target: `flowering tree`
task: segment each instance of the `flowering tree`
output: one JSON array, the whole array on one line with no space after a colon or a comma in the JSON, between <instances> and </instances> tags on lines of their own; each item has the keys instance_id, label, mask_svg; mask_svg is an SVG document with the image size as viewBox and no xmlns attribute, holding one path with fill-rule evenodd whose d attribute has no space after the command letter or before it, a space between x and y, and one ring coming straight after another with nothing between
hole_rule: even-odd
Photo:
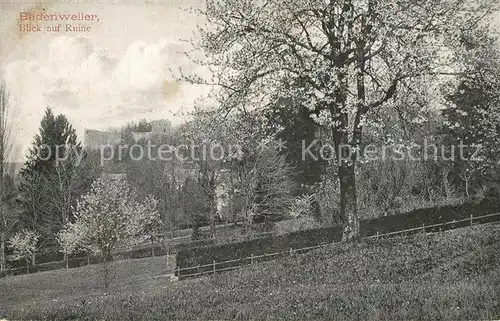
<instances>
[{"instance_id":1,"label":"flowering tree","mask_svg":"<svg viewBox=\"0 0 500 321\"><path fill-rule=\"evenodd\" d=\"M301 102L315 113L314 119L330 132L337 158L341 209L344 227L344 240L357 239L359 235L359 226L355 178L356 158L352 150L360 145L368 112L381 107L395 96L400 85L418 78L455 74L454 64L446 54L452 48L457 46L460 30L476 28L492 10L493 2L486 0L434 0L412 1L340 0L317 1L313 0L232 0L228 1L209 1L201 12L207 19L207 26L200 26L201 39L197 46L206 56L199 63L210 68L211 80L186 75L193 82L216 85L218 90L214 97L223 110L252 108L263 109L276 108L278 100L283 97L300 97Z\"/></svg>"},{"instance_id":2,"label":"flowering tree","mask_svg":"<svg viewBox=\"0 0 500 321\"><path fill-rule=\"evenodd\" d=\"M457 59L464 67L472 69L474 73L460 77L456 80L457 84L450 82L443 90L447 96L447 108L443 109L444 123L443 128L444 142L452 146L465 145L463 157L458 158L458 151L453 155L454 165L453 171L463 181L465 194L468 198L471 182L475 182L476 188L488 181L493 175L492 169L498 168L500 149L500 52L496 38L491 36L484 29L474 32L463 33L461 50L456 53Z\"/></svg>"},{"instance_id":3,"label":"flowering tree","mask_svg":"<svg viewBox=\"0 0 500 321\"><path fill-rule=\"evenodd\" d=\"M161 216L163 234L172 236L173 231L186 222L182 210L182 195L181 190L186 174L185 164L182 160L169 154L171 158L167 160L163 160L158 157L155 159L127 160L124 162L128 182L133 186L137 186L139 194L143 196L152 195L158 201L157 208ZM142 144L147 149L146 145L150 143L159 146L164 146L168 145L172 147L180 145L179 131L173 129L170 133L163 135L153 135L149 141L140 141L135 144ZM134 144L134 142L129 143Z\"/></svg>"},{"instance_id":4,"label":"flowering tree","mask_svg":"<svg viewBox=\"0 0 500 321\"><path fill-rule=\"evenodd\" d=\"M96 165L87 156L81 149L79 145L74 146L67 144L65 148L66 153L65 157L57 161L52 171L42 176L42 178L48 188L44 194L47 204L54 208L55 216L50 225L51 229L57 231L68 224L71 221L73 221L72 208L76 203L77 198L90 188L93 179L98 175L99 171ZM66 265L68 267L68 256L66 252L63 252Z\"/></svg>"},{"instance_id":5,"label":"flowering tree","mask_svg":"<svg viewBox=\"0 0 500 321\"><path fill-rule=\"evenodd\" d=\"M36 232L28 230L24 230L17 233L9 239L9 247L14 251L13 256L15 260L19 260L24 259L26 263L27 274L29 272L29 267L30 261L34 266L35 262L35 255L40 247L39 241L41 236Z\"/></svg>"},{"instance_id":6,"label":"flowering tree","mask_svg":"<svg viewBox=\"0 0 500 321\"><path fill-rule=\"evenodd\" d=\"M105 288L109 286L107 263L111 260L113 251L119 247L128 246L136 244L149 238L151 226L159 222L159 214L156 208L156 201L150 197L146 197L144 201L139 201L136 192L131 189L124 179L114 179L102 177L95 180L90 191L79 200L74 210L75 222L69 223L59 233L58 238L62 251L69 255L77 249L83 250L103 258L103 265Z\"/></svg>"},{"instance_id":7,"label":"flowering tree","mask_svg":"<svg viewBox=\"0 0 500 321\"><path fill-rule=\"evenodd\" d=\"M216 199L227 198L227 212L233 214L233 219L240 215L244 220L246 229L255 220L272 220L287 212L292 199L291 195L294 188L291 169L284 156L280 154L277 148L277 142L273 141L276 130L270 127L265 115L253 112L241 113L237 111L226 113L222 118L218 109L197 109L193 114L193 119L187 127L185 133L187 138L195 143L194 162L197 170L196 181L198 188L192 185L187 190L197 190L201 204L202 212L209 213L209 221L212 227L217 209Z\"/></svg>"},{"instance_id":8,"label":"flowering tree","mask_svg":"<svg viewBox=\"0 0 500 321\"><path fill-rule=\"evenodd\" d=\"M233 167L233 171L235 190L233 197L239 200L241 214L245 220L247 231L250 224L254 221L272 221L285 216L292 206L294 185L292 178L292 173L291 168L287 163L284 155L279 155L278 149L273 147L272 141L268 146L244 153L241 161L237 161Z\"/></svg>"},{"instance_id":9,"label":"flowering tree","mask_svg":"<svg viewBox=\"0 0 500 321\"><path fill-rule=\"evenodd\" d=\"M191 178L195 180L195 185L185 186L186 196L190 198L197 197L202 206L198 206L201 212L208 214L208 220L211 227L211 237L215 237L215 221L217 210L217 203L216 188L220 187L224 176L222 173L226 170L235 170L231 166L236 162L241 161L243 154L250 155L264 136L264 131L256 129L257 125L263 123L253 115L244 115L237 113L229 113L221 117L218 109L196 109L192 114L192 121L187 124L183 130L184 137L193 143L190 153L196 169Z\"/></svg>"},{"instance_id":10,"label":"flowering tree","mask_svg":"<svg viewBox=\"0 0 500 321\"><path fill-rule=\"evenodd\" d=\"M74 253L78 251L79 247L79 243L83 238L80 234L76 234L77 230L70 231L66 229L62 229L56 236L56 239L58 243L60 248L60 252L64 253L64 258L66 265L66 269L69 269L69 256Z\"/></svg>"}]
</instances>

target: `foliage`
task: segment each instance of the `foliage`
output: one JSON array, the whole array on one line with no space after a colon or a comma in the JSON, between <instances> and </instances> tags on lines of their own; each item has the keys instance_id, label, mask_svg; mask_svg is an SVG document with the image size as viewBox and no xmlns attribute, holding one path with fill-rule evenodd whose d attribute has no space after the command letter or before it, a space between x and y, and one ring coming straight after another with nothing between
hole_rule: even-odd
<instances>
[{"instance_id":1,"label":"foliage","mask_svg":"<svg viewBox=\"0 0 500 321\"><path fill-rule=\"evenodd\" d=\"M184 162L177 157L173 157L167 161L159 159L149 159L145 158L138 160L125 160L124 171L130 184L135 187L142 197L149 195L153 196L158 201L157 208L161 217L161 228L164 234L179 228L189 223L189 218L187 218L183 210L183 196L182 189L184 185L186 176L189 176L189 170ZM171 146L177 146L180 144L179 131L177 130L170 133L159 136L153 136L150 140L151 143L157 146L165 144ZM137 142L137 144L142 144L145 149L144 142Z\"/></svg>"},{"instance_id":2,"label":"foliage","mask_svg":"<svg viewBox=\"0 0 500 321\"><path fill-rule=\"evenodd\" d=\"M448 179L453 162L416 160L412 161L407 159L401 160L390 159L376 160L359 165L359 200L363 219L396 214L410 211L419 208L432 207L438 204L450 204L464 199L457 196L454 188Z\"/></svg>"},{"instance_id":3,"label":"foliage","mask_svg":"<svg viewBox=\"0 0 500 321\"><path fill-rule=\"evenodd\" d=\"M344 228L344 240L358 239L359 231L355 173L357 159L345 149L340 150L341 146L349 145L354 148L360 146L368 112L378 109L396 96L399 87L416 79L450 73L451 58L444 53L459 46L460 30L475 29L483 18L490 15L494 6L490 1L474 1L432 0L411 3L374 1L345 1L273 0L269 1L210 1L201 13L207 18L207 25L200 27L201 40L196 47L205 54L204 60L198 62L209 69L212 80L205 80L198 76L186 77L192 81L217 86L213 96L223 112L234 109L251 110L266 110L279 108L278 101L284 97L301 97L301 103L313 112L314 120L329 131L339 160L340 206Z\"/></svg>"},{"instance_id":4,"label":"foliage","mask_svg":"<svg viewBox=\"0 0 500 321\"><path fill-rule=\"evenodd\" d=\"M76 252L79 248L82 236L76 234L71 232L64 229L63 228L56 236L57 241L59 245L60 251L61 252L68 256Z\"/></svg>"},{"instance_id":5,"label":"foliage","mask_svg":"<svg viewBox=\"0 0 500 321\"><path fill-rule=\"evenodd\" d=\"M77 199L89 189L92 182L99 174L100 170L94 162L77 146L67 145L66 149L67 153L65 159L59 160L52 172L42 176L46 185L47 191L44 196L48 205L56 209L59 214L52 223L58 230L74 219L72 213L72 209L76 204Z\"/></svg>"},{"instance_id":6,"label":"foliage","mask_svg":"<svg viewBox=\"0 0 500 321\"><path fill-rule=\"evenodd\" d=\"M155 200L148 197L142 202L138 201L136 194L123 179L116 180L105 177L100 177L92 185L90 192L82 196L75 209L75 223L69 223L59 234L59 239L63 248L67 250L80 248L93 254L109 259L113 250L119 246L128 246L143 241L149 233L148 226L159 219Z\"/></svg>"},{"instance_id":7,"label":"foliage","mask_svg":"<svg viewBox=\"0 0 500 321\"><path fill-rule=\"evenodd\" d=\"M185 180L192 186L185 186L185 197L192 199L196 197L199 204L194 216L192 210L188 214L191 218L196 216L200 219L205 216L210 226L210 236L213 237L215 233L215 224L217 217L221 218L221 213L217 213L217 186L223 185L224 175L224 170L233 170L232 165L240 159L244 150L252 149L254 140L260 138L261 134L258 128L252 126L257 121L252 117L242 117L241 115L227 114L222 119L217 111L197 108L193 114L192 121L182 128L183 138L193 143L188 149L193 165L193 169L190 173L190 178ZM234 185L229 184L228 189L224 191L230 203L234 203ZM192 222L194 235L198 235L196 224ZM250 135L250 127L255 129L254 135ZM229 211L236 214L234 204Z\"/></svg>"},{"instance_id":8,"label":"foliage","mask_svg":"<svg viewBox=\"0 0 500 321\"><path fill-rule=\"evenodd\" d=\"M318 204L318 210L315 214L317 220L323 224L330 224L333 222L337 224L341 223L340 216L340 206L339 197L340 199L338 181L331 173L330 175L324 175L322 182L315 186L314 191L313 198L315 199L315 203Z\"/></svg>"},{"instance_id":9,"label":"foliage","mask_svg":"<svg viewBox=\"0 0 500 321\"><path fill-rule=\"evenodd\" d=\"M311 118L312 112L304 106L299 105L300 99L293 99L289 98L279 100L278 104L280 107L265 111L268 115L266 117L270 127L269 133L274 135L275 139L281 141L286 142L286 148L280 151L280 155L286 155L287 162L295 169L293 178L297 185L297 189L294 194L301 194L305 192L306 186L313 185L321 181L321 177L328 165L327 161L321 159L315 160L306 156L304 160L303 153L304 146L309 146L317 137L321 127ZM313 154L319 155L319 149L320 143L311 149Z\"/></svg>"},{"instance_id":10,"label":"foliage","mask_svg":"<svg viewBox=\"0 0 500 321\"><path fill-rule=\"evenodd\" d=\"M207 214L210 213L211 207L211 201L210 196L206 194L204 189L194 177L187 177L182 187L182 199L183 201L182 206L183 212L187 217L192 229L192 239L197 240L201 238L200 227L207 224L208 222Z\"/></svg>"},{"instance_id":11,"label":"foliage","mask_svg":"<svg viewBox=\"0 0 500 321\"><path fill-rule=\"evenodd\" d=\"M194 143L190 154L195 156L193 163L195 171L191 172L191 176L184 186L185 196L191 200L193 204L185 204L187 215L192 216L194 212L201 216L206 216L211 228L212 237L214 233L214 224L217 218L221 219L223 214L229 220L245 219L247 228L254 220L275 220L284 214L291 202L291 196L295 191L291 168L286 161L286 157L275 148L276 144L264 118L258 114L250 112L246 114L240 113L228 113L222 119L217 110L197 110L193 116L193 120L183 129L187 140ZM214 153L209 152L214 146L219 146ZM221 202L224 197L224 206L217 207ZM195 200L193 195L199 195Z\"/></svg>"},{"instance_id":12,"label":"foliage","mask_svg":"<svg viewBox=\"0 0 500 321\"><path fill-rule=\"evenodd\" d=\"M459 187L467 197L479 190L489 181L498 180L498 173L494 169L498 170L500 138L500 70L499 66L500 56L497 39L488 34L486 29L474 32L470 31L463 33L461 51L456 53L458 61L472 69L471 74L464 75L455 80L459 84L449 83L442 88L447 97L446 107L443 111L444 123L441 128L444 143L450 146L449 154L453 153L453 146L455 146L454 155L449 156L454 162L451 173L454 185ZM459 144L465 145L460 155L456 149Z\"/></svg>"},{"instance_id":13,"label":"foliage","mask_svg":"<svg viewBox=\"0 0 500 321\"><path fill-rule=\"evenodd\" d=\"M79 200L75 209L75 222L67 224L65 228L59 232L58 237L62 251L69 254L78 249L103 258L104 268L104 279L105 287L108 288L108 277L107 262L111 259L112 253L116 248L128 246L142 242L155 232L150 229L156 226L159 220L159 214L156 209L156 201L149 196L142 202L137 199L137 195L123 179L112 179L105 176L94 181L90 191Z\"/></svg>"},{"instance_id":14,"label":"foliage","mask_svg":"<svg viewBox=\"0 0 500 321\"><path fill-rule=\"evenodd\" d=\"M55 116L50 108L47 108L40 124L39 133L34 138L32 147L27 156L28 158L22 171L23 177L33 170L42 173L50 172L56 165L56 159L63 159L67 153L66 147L68 146L81 148L78 142L75 130L68 121L66 117L62 114Z\"/></svg>"},{"instance_id":15,"label":"foliage","mask_svg":"<svg viewBox=\"0 0 500 321\"><path fill-rule=\"evenodd\" d=\"M21 209L16 200L19 194L19 192L15 185L13 180L10 175L4 174L0 181L0 272L4 271L6 264L6 242L12 235L19 226L19 217L21 213Z\"/></svg>"},{"instance_id":16,"label":"foliage","mask_svg":"<svg viewBox=\"0 0 500 321\"><path fill-rule=\"evenodd\" d=\"M293 218L306 217L311 216L313 211L311 203L313 198L313 196L303 195L295 198L293 202L290 207L289 216Z\"/></svg>"},{"instance_id":17,"label":"foliage","mask_svg":"<svg viewBox=\"0 0 500 321\"><path fill-rule=\"evenodd\" d=\"M47 108L40 125L39 132L34 138L33 145L30 149L27 159L21 172L21 180L20 189L25 210L21 218L24 226L42 233L44 237L51 237L61 226L71 219L69 210L72 203L68 193L72 194L75 191L63 182L77 183L74 175L81 160L81 147L77 139L76 132L63 114L55 116L50 108ZM65 167L64 177L62 177L61 167ZM76 160L73 162L68 160Z\"/></svg>"},{"instance_id":18,"label":"foliage","mask_svg":"<svg viewBox=\"0 0 500 321\"><path fill-rule=\"evenodd\" d=\"M340 229L335 226L324 228L316 228L294 232L288 234L273 236L242 242L190 249L178 252L178 267L183 268L207 265L215 260L219 262L232 260L247 257L251 255L261 255L266 253L285 252L291 248L295 249L318 245L325 242L340 242ZM359 223L362 237L400 231L424 226L438 225L426 229L426 232L434 232L464 227L471 226L470 217L471 213L480 213L473 216L480 216L499 212L500 206L498 200L486 199L476 203L467 203L455 206L447 206L416 210L411 212L368 220L363 220ZM197 268L181 271L181 275L196 273L203 271L210 271L210 266L203 268ZM473 221L476 223L497 222L500 217L491 217ZM244 260L240 262L231 262L229 266L249 264ZM228 267L222 264L218 268ZM466 222L453 222L462 220ZM449 222L453 223L441 225ZM275 258L271 255L270 259Z\"/></svg>"},{"instance_id":19,"label":"foliage","mask_svg":"<svg viewBox=\"0 0 500 321\"><path fill-rule=\"evenodd\" d=\"M22 181L19 187L21 195L20 199L22 203L23 209L22 215L20 217L21 226L33 230L43 230L44 234L48 234L47 226L50 225L50 221L46 212L46 200L44 197L44 180L41 174L33 170L29 175L25 175L22 179Z\"/></svg>"},{"instance_id":20,"label":"foliage","mask_svg":"<svg viewBox=\"0 0 500 321\"><path fill-rule=\"evenodd\" d=\"M138 124L134 126L134 131L139 132L149 132L152 130L152 126L151 125L147 120L143 119L141 119Z\"/></svg>"},{"instance_id":21,"label":"foliage","mask_svg":"<svg viewBox=\"0 0 500 321\"><path fill-rule=\"evenodd\" d=\"M278 150L274 147L277 142L271 141L267 147L259 148L243 153L241 161L235 162L233 175L236 176L233 180L235 189L234 196L235 201L239 205L238 209L245 220L247 225L257 221L270 221L277 220L286 216L293 202L294 183L292 179L292 173L291 168L287 163L284 155L280 155Z\"/></svg>"},{"instance_id":22,"label":"foliage","mask_svg":"<svg viewBox=\"0 0 500 321\"><path fill-rule=\"evenodd\" d=\"M13 260L20 260L24 259L26 262L27 267L30 261L32 264L36 264L32 260L35 254L38 250L40 246L40 234L34 231L26 230L22 230L11 237L8 242L9 246L13 251Z\"/></svg>"},{"instance_id":23,"label":"foliage","mask_svg":"<svg viewBox=\"0 0 500 321\"><path fill-rule=\"evenodd\" d=\"M0 84L0 273L4 271L6 266L6 242L12 235L19 223L19 219L20 209L16 201L18 197L19 193L17 186L15 186L14 179L15 174L10 163L12 156L13 139L11 132L12 120L14 119L9 107L9 96L5 85L2 81Z\"/></svg>"}]
</instances>

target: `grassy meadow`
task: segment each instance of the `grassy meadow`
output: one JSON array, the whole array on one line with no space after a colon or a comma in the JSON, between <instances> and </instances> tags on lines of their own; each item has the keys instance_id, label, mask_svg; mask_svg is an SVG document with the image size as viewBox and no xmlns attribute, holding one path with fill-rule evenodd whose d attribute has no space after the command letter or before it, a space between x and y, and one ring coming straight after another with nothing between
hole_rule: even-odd
<instances>
[{"instance_id":1,"label":"grassy meadow","mask_svg":"<svg viewBox=\"0 0 500 321\"><path fill-rule=\"evenodd\" d=\"M490 320L500 319L500 224L459 229L435 234L410 236L362 242L357 244L333 244L322 249L269 262L248 266L238 270L200 278L174 282L167 277L157 277L169 271L164 257L117 262L113 267L116 278L108 293L104 293L99 266L84 267L67 271L55 271L11 277L0 280L0 288L8 290L0 293L0 317L18 320L34 319L39 320L176 320L239 319L244 320L267 319L308 320L312 319L345 320Z\"/></svg>"}]
</instances>

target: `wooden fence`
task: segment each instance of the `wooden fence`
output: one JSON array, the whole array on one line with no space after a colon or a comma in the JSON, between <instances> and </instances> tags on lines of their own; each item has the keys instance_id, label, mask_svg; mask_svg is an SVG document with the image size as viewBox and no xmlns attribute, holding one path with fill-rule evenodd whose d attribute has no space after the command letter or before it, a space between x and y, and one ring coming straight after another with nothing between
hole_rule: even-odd
<instances>
[{"instance_id":1,"label":"wooden fence","mask_svg":"<svg viewBox=\"0 0 500 321\"><path fill-rule=\"evenodd\" d=\"M140 244L133 246L129 249L117 249L113 254L113 261L118 261L136 258L144 258L167 255L166 250L160 243L154 242L156 243L150 243ZM30 273L35 273L39 272L66 268L66 260L56 260L58 261L53 261L38 263L34 266L30 264L29 267ZM97 264L101 261L94 256L83 256L79 257L69 257L69 268L73 268L80 267L92 264ZM181 243L186 245L197 246L196 244L211 239L205 239L186 242L182 242L182 240L187 240L192 238L192 235L187 235L168 239L168 241L178 245ZM5 269L4 273L17 275L18 274L25 274L28 268L24 265L17 267ZM252 234L252 236L257 238L276 234L276 232L262 232ZM142 251L145 253L137 257L133 257L131 253Z\"/></svg>"},{"instance_id":2,"label":"wooden fence","mask_svg":"<svg viewBox=\"0 0 500 321\"><path fill-rule=\"evenodd\" d=\"M212 274L220 272L237 269L250 264L257 262L261 259L267 260L267 258L291 255L295 253L304 252L323 247L334 243L323 243L318 245L310 247L295 249L291 248L287 251L265 254L256 256L252 254L251 256L232 260L217 262L215 260L209 264L187 267L181 268L177 267L174 274L183 278ZM457 224L466 222L470 224L466 226L473 226L475 221L476 221L494 217L500 217L500 213L496 213L492 214L475 217L471 215L470 218L430 225L423 225L420 227L382 234L378 234L371 236L363 237L364 240L395 236L402 234L406 234L422 232L426 233L426 229L433 229L451 227L450 229L454 229ZM479 223L479 225L495 223L499 223L498 219L490 222ZM199 271L200 269L205 271L185 274L181 271ZM224 266L229 264L234 264L233 266L217 268L219 266Z\"/></svg>"},{"instance_id":3,"label":"wooden fence","mask_svg":"<svg viewBox=\"0 0 500 321\"><path fill-rule=\"evenodd\" d=\"M182 277L188 277L197 276L205 274L213 274L218 272L236 269L242 266L255 263L273 257L289 255L295 253L304 252L315 249L320 248L333 243L323 243L316 246L297 249L290 249L284 252L279 252L247 257L228 261L214 262L210 264L175 269L176 275L180 275L181 271L204 269L208 267L213 268L208 271L187 274L183 274ZM475 221L500 216L500 212L492 214L475 217L471 215L470 218L435 224L393 232L382 234L378 234L362 238L365 239L370 239L393 236L401 234L416 233L420 231L426 232L426 230L440 228L467 222L467 226L472 226ZM53 261L35 265L44 271L46 266L48 270L53 270L49 266L58 266L59 270L66 266L65 261ZM91 264L94 260L90 257L86 256L84 257L70 258L69 261L79 261L78 266L83 266ZM6 269L5 273L11 273L17 271L26 272L26 266L21 267ZM229 267L217 268L217 266L227 265L232 263L240 263ZM158 243L144 245L151 247L159 244ZM275 233L273 232L267 232L265 233L257 233L264 235ZM479 223L482 224L496 223L499 221L491 221L493 222ZM177 239L187 238L192 236L185 236L176 238Z\"/></svg>"}]
</instances>

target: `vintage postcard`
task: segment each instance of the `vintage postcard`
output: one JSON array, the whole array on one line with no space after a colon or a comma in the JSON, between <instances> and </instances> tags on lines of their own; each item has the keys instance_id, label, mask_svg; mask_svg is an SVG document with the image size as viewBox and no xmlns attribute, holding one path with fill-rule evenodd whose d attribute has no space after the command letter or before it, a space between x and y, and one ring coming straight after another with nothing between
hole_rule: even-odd
<instances>
[{"instance_id":1,"label":"vintage postcard","mask_svg":"<svg viewBox=\"0 0 500 321\"><path fill-rule=\"evenodd\" d=\"M500 320L500 3L492 0L1 0L0 16L0 320L428 320Z\"/></svg>"}]
</instances>

